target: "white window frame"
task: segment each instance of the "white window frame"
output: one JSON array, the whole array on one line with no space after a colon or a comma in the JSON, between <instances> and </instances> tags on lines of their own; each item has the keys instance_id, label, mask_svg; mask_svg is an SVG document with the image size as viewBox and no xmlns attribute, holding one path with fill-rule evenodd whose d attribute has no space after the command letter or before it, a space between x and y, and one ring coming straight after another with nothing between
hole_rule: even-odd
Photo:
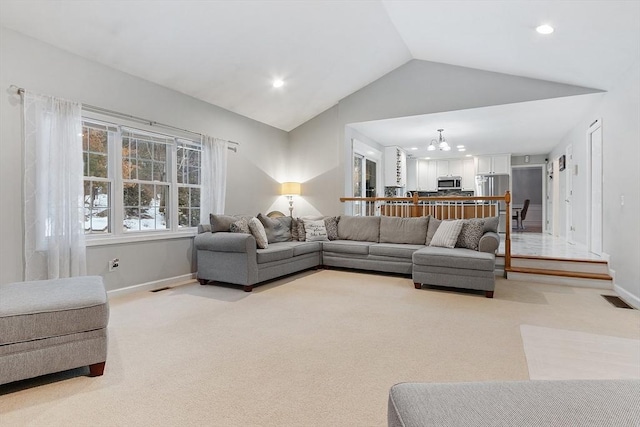
<instances>
[{"instance_id":1,"label":"white window frame","mask_svg":"<svg viewBox=\"0 0 640 427\"><path fill-rule=\"evenodd\" d=\"M111 179L111 192L110 197L111 207L111 221L109 233L85 233L87 247L125 243L190 237L197 234L197 227L178 227L178 201L177 162L177 141L186 142L195 146L201 146L201 141L191 135L186 135L176 132L167 133L152 126L142 124L117 117L87 111L83 111L82 116L83 121L93 122L114 127L118 130L114 135L114 141L108 146L109 164L109 179ZM170 224L167 229L141 230L135 230L125 231L123 223L124 217L124 180L122 174L122 128L128 128L172 138L174 143L169 144L167 156L169 195L170 200L167 209ZM202 196L202 185L200 184L201 194ZM200 183L203 177L200 174Z\"/></svg>"}]
</instances>

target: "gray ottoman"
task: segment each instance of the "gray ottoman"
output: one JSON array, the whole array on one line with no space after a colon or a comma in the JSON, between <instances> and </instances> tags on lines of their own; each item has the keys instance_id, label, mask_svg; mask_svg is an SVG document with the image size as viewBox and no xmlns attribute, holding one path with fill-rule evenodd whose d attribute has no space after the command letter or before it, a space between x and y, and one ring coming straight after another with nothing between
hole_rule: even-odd
<instances>
[{"instance_id":1,"label":"gray ottoman","mask_svg":"<svg viewBox=\"0 0 640 427\"><path fill-rule=\"evenodd\" d=\"M640 426L640 380L563 380L559 381L526 381L471 383L405 383L394 385L390 390L388 404L388 427L422 427L431 426L448 427L471 426L609 426Z\"/></svg>"},{"instance_id":2,"label":"gray ottoman","mask_svg":"<svg viewBox=\"0 0 640 427\"><path fill-rule=\"evenodd\" d=\"M106 360L107 348L107 326L109 314L108 302L102 278L98 276L89 276L52 280L22 282L0 285L0 384L89 365L91 377L102 375Z\"/></svg>"},{"instance_id":3,"label":"gray ottoman","mask_svg":"<svg viewBox=\"0 0 640 427\"><path fill-rule=\"evenodd\" d=\"M413 263L412 277L416 288L420 289L423 284L479 290L484 290L487 298L492 298L495 286L495 254L491 253L461 248L448 248L428 246L413 253L412 259Z\"/></svg>"}]
</instances>

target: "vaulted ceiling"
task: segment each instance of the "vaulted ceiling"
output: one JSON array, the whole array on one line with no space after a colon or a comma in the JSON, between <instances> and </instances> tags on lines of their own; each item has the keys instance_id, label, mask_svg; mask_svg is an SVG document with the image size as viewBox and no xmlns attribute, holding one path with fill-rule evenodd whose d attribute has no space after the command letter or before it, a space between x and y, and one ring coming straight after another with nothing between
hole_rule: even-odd
<instances>
[{"instance_id":1,"label":"vaulted ceiling","mask_svg":"<svg viewBox=\"0 0 640 427\"><path fill-rule=\"evenodd\" d=\"M606 90L611 88L620 74L631 66L640 54L640 1L399 1L171 1L89 1L1 0L0 5L0 24L68 51L287 131L296 127L337 103L343 98L414 58ZM540 23L549 23L557 29L551 36L542 36L534 31ZM283 88L273 88L272 81L278 78L285 81Z\"/></svg>"}]
</instances>

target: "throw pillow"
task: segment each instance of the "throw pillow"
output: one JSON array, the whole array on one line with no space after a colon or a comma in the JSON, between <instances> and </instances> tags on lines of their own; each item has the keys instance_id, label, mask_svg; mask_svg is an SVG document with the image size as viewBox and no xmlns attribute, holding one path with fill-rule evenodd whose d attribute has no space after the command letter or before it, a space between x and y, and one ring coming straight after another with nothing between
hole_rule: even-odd
<instances>
[{"instance_id":1,"label":"throw pillow","mask_svg":"<svg viewBox=\"0 0 640 427\"><path fill-rule=\"evenodd\" d=\"M216 232L229 232L231 224L240 218L236 216L228 215L210 214L211 231L215 233Z\"/></svg>"},{"instance_id":2,"label":"throw pillow","mask_svg":"<svg viewBox=\"0 0 640 427\"><path fill-rule=\"evenodd\" d=\"M327 236L327 232L324 220L304 220L305 235L306 239L305 240L309 242L314 241L325 241L329 240Z\"/></svg>"},{"instance_id":3,"label":"throw pillow","mask_svg":"<svg viewBox=\"0 0 640 427\"><path fill-rule=\"evenodd\" d=\"M500 216L496 216L494 217L490 217L484 218L484 231L487 232L489 231L498 233L499 217Z\"/></svg>"},{"instance_id":4,"label":"throw pillow","mask_svg":"<svg viewBox=\"0 0 640 427\"><path fill-rule=\"evenodd\" d=\"M469 220L465 220L463 224L455 246L474 250L478 251L479 242L484 233L484 225L485 221L482 219L471 219Z\"/></svg>"},{"instance_id":5,"label":"throw pillow","mask_svg":"<svg viewBox=\"0 0 640 427\"><path fill-rule=\"evenodd\" d=\"M230 232L234 233L238 233L251 234L250 227L249 229L249 224L246 218L242 218L237 221L231 224L230 228Z\"/></svg>"},{"instance_id":6,"label":"throw pillow","mask_svg":"<svg viewBox=\"0 0 640 427\"><path fill-rule=\"evenodd\" d=\"M291 217L283 217L271 218L259 213L257 217L264 227L267 237L269 243L285 242L291 240L291 224L292 220Z\"/></svg>"},{"instance_id":7,"label":"throw pillow","mask_svg":"<svg viewBox=\"0 0 640 427\"><path fill-rule=\"evenodd\" d=\"M291 230L292 240L293 241L299 241L298 224L298 219L296 218L292 218Z\"/></svg>"},{"instance_id":8,"label":"throw pillow","mask_svg":"<svg viewBox=\"0 0 640 427\"><path fill-rule=\"evenodd\" d=\"M425 245L429 246L432 240L434 235L442 222L442 220L431 217L430 218L428 223L426 239Z\"/></svg>"},{"instance_id":9,"label":"throw pillow","mask_svg":"<svg viewBox=\"0 0 640 427\"><path fill-rule=\"evenodd\" d=\"M328 239L331 240L338 240L338 225L339 217L333 217L329 216L331 217L325 217L324 220L325 225Z\"/></svg>"},{"instance_id":10,"label":"throw pillow","mask_svg":"<svg viewBox=\"0 0 640 427\"><path fill-rule=\"evenodd\" d=\"M249 226L251 233L255 239L257 244L257 247L261 249L266 249L268 246L268 241L264 227L259 219L255 218L251 218L249 222Z\"/></svg>"},{"instance_id":11,"label":"throw pillow","mask_svg":"<svg viewBox=\"0 0 640 427\"><path fill-rule=\"evenodd\" d=\"M430 243L430 246L436 246L441 247L454 248L461 230L464 220L447 220L442 222L436 231Z\"/></svg>"},{"instance_id":12,"label":"throw pillow","mask_svg":"<svg viewBox=\"0 0 640 427\"><path fill-rule=\"evenodd\" d=\"M297 219L298 223L298 240L301 241L305 241L306 239L306 233L304 225L304 221L300 218Z\"/></svg>"}]
</instances>

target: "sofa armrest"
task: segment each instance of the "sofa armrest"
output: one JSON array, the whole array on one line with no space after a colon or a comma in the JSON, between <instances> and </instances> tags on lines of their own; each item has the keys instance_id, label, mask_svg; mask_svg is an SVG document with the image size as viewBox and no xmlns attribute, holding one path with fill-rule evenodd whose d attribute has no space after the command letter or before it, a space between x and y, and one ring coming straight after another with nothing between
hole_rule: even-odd
<instances>
[{"instance_id":1,"label":"sofa armrest","mask_svg":"<svg viewBox=\"0 0 640 427\"><path fill-rule=\"evenodd\" d=\"M255 254L256 250L256 240L252 235L242 233L219 232L215 233L204 233L196 235L194 239L194 243L197 250L204 250L222 252L253 253Z\"/></svg>"},{"instance_id":2,"label":"sofa armrest","mask_svg":"<svg viewBox=\"0 0 640 427\"><path fill-rule=\"evenodd\" d=\"M500 237L498 233L492 232L486 232L481 238L479 244L478 250L482 252L491 253L495 253L499 246L500 242Z\"/></svg>"}]
</instances>

